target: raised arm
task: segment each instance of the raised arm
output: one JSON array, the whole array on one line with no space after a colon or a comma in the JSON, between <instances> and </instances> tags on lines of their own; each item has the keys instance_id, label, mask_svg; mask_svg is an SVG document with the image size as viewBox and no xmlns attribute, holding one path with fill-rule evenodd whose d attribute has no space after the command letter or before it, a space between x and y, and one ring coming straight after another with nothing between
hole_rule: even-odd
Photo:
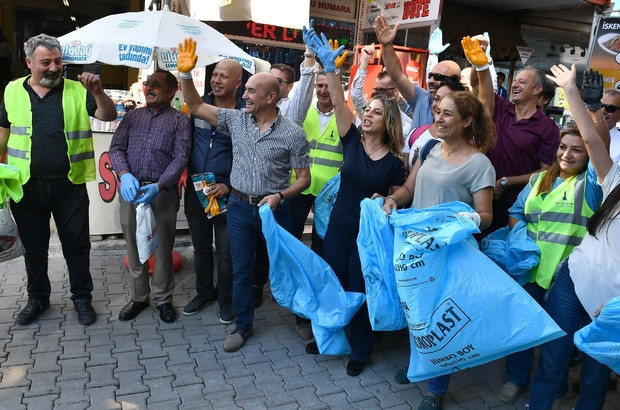
<instances>
[{"instance_id":1,"label":"raised arm","mask_svg":"<svg viewBox=\"0 0 620 410\"><path fill-rule=\"evenodd\" d=\"M477 72L479 87L478 91L480 100L484 103L491 114L492 115L494 111L495 102L493 82L489 68L489 60L478 39L473 39L468 36L463 38L461 42L465 55Z\"/></svg>"},{"instance_id":2,"label":"raised arm","mask_svg":"<svg viewBox=\"0 0 620 410\"><path fill-rule=\"evenodd\" d=\"M109 96L105 92L102 86L100 78L91 73L85 72L78 76L78 80L94 97L97 104L97 109L95 112L95 117L103 121L112 121L116 119L117 115L115 105Z\"/></svg>"},{"instance_id":3,"label":"raised arm","mask_svg":"<svg viewBox=\"0 0 620 410\"><path fill-rule=\"evenodd\" d=\"M613 162L609 155L608 147L598 133L594 122L588 113L576 84L576 69L574 63L570 69L561 64L550 67L553 75L547 75L548 78L564 89L565 95L572 115L580 132L590 159L596 171L599 181L603 181L607 175L613 164ZM595 72L588 75L594 75L593 83L600 83L601 97L602 95L602 76ZM604 116L601 115L596 121L604 122Z\"/></svg>"},{"instance_id":4,"label":"raised arm","mask_svg":"<svg viewBox=\"0 0 620 410\"><path fill-rule=\"evenodd\" d=\"M179 44L178 62L177 63L183 96L186 104L190 112L196 116L204 120L214 127L217 126L217 107L203 102L194 85L191 74L191 70L195 67L197 60L197 55L195 54L196 46L196 41L191 38L186 38L183 43Z\"/></svg>"},{"instance_id":5,"label":"raised arm","mask_svg":"<svg viewBox=\"0 0 620 410\"><path fill-rule=\"evenodd\" d=\"M339 77L336 73L336 66L340 53L345 47L341 46L333 50L329 42L323 33L319 36L314 32L308 34L309 30L304 27L304 39L307 33L307 45L318 57L322 62L326 76L334 109L334 113L338 129L339 135L343 136L347 134L351 126L355 121L355 116L346 104L344 96L344 91Z\"/></svg>"},{"instance_id":6,"label":"raised arm","mask_svg":"<svg viewBox=\"0 0 620 410\"><path fill-rule=\"evenodd\" d=\"M364 85L370 60L371 60L375 53L375 46L373 42L372 44L363 47L360 52L360 65L355 75L349 91L349 96L352 100L353 106L359 117L361 118L363 114L363 110L367 104L367 101L364 95Z\"/></svg>"},{"instance_id":7,"label":"raised arm","mask_svg":"<svg viewBox=\"0 0 620 410\"><path fill-rule=\"evenodd\" d=\"M386 69L390 76L396 84L400 93L407 102L413 101L415 94L415 88L403 71L400 61L393 47L393 41L400 25L398 21L392 30L390 28L385 15L381 14L376 19L373 27L378 39L382 46L382 56Z\"/></svg>"}]
</instances>

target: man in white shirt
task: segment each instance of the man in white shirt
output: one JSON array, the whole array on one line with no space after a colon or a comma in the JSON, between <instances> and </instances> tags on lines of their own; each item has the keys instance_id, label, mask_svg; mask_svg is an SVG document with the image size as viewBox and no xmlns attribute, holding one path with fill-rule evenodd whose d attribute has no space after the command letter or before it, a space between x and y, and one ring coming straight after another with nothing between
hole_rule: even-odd
<instances>
[{"instance_id":1,"label":"man in white shirt","mask_svg":"<svg viewBox=\"0 0 620 410\"><path fill-rule=\"evenodd\" d=\"M601 101L605 118L610 132L610 157L616 162L620 162L620 131L617 127L617 123L620 121L620 91L612 89L609 89L604 91Z\"/></svg>"}]
</instances>

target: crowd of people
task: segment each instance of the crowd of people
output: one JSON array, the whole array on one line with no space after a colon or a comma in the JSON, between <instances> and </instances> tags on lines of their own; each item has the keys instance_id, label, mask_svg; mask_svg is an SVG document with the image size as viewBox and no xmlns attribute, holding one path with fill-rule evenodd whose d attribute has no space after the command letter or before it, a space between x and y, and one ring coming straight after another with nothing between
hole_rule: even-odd
<instances>
[{"instance_id":1,"label":"crowd of people","mask_svg":"<svg viewBox=\"0 0 620 410\"><path fill-rule=\"evenodd\" d=\"M360 201L383 196L386 216L398 208L424 208L453 201L465 202L475 211L462 214L479 226L478 241L497 229L524 221L529 235L540 246L541 258L524 290L549 313L566 335L543 345L533 379L534 348L506 356L506 382L499 392L500 400L511 404L530 385L530 409L550 409L567 391L567 375L574 349L573 334L591 321L606 301L620 294L620 281L615 269L620 253L614 238L620 201L620 137L616 124L620 117L620 92L605 89L597 72L587 72L578 88L576 67L552 66L549 73L526 66L514 77L507 100L504 75L497 75L487 52L490 39L482 35L462 39L463 52L470 64L467 85L462 82L460 65L447 59L428 67L428 90L410 83L393 46L399 23L391 28L383 15L373 24L384 64L368 99L362 94L368 65L375 51L374 43L361 49L361 64L350 89L354 110L348 107L338 70L343 61L341 49L314 31L312 20L303 34L306 50L300 69L301 77L293 96L289 97L296 75L290 66L275 63L269 72L255 73L242 85L242 66L235 60L225 59L216 64L210 79L211 91L201 98L190 76L197 60L195 41L188 37L178 48L179 80L169 72L158 69L144 82L146 105L127 113L114 134L108 154L120 183L120 220L128 251L129 303L119 311L118 320L131 320L154 302L162 322L173 323L178 317L172 302L174 284L172 253L179 200L177 184L185 168L190 176L211 172L216 182L205 188L204 195L227 200L226 212L209 216L193 189L185 191L185 209L194 250L196 295L181 312L192 316L217 300L219 321L236 327L223 344L224 351L238 351L252 334L254 310L260 303L268 264L258 208L269 205L278 224L300 240L310 210L324 185L340 172L340 186L323 240L313 230L311 248L329 264L345 291L366 293L356 240L360 224ZM96 178L90 116L106 121L115 120L117 110L96 76L85 72L74 81L62 77L61 47L56 39L41 33L25 42L26 63L32 73L7 84L0 110L0 149L18 171L24 194L11 200L11 209L25 248L28 300L15 321L22 326L32 323L51 305L47 261L51 215L55 221L67 266L71 293L79 324L90 325L98 318L91 304L93 285L89 270L88 198L85 183ZM349 323L351 353L345 372L357 377L370 362L374 334L365 302ZM577 410L603 408L611 369L584 354ZM139 256L136 234L136 207L149 204L157 223L159 240L152 276ZM575 123L563 130L542 111L553 96L554 84L563 88ZM440 409L451 378L448 374L431 379L419 409ZM191 118L170 107L180 84ZM299 337L312 340L312 329L306 317L296 317ZM409 383L406 368L394 375L397 383ZM316 342L308 343L306 353L319 354Z\"/></svg>"}]
</instances>

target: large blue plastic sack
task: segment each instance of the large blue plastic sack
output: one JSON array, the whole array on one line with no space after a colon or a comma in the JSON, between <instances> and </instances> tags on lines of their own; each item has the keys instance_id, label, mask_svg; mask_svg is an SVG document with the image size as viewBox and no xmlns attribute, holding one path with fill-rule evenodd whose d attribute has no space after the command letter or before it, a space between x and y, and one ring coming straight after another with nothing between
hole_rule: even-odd
<instances>
[{"instance_id":1,"label":"large blue plastic sack","mask_svg":"<svg viewBox=\"0 0 620 410\"><path fill-rule=\"evenodd\" d=\"M318 236L323 240L329 223L331 211L336 200L340 184L340 172L326 183L315 200L314 207L314 229Z\"/></svg>"},{"instance_id":2,"label":"large blue plastic sack","mask_svg":"<svg viewBox=\"0 0 620 410\"><path fill-rule=\"evenodd\" d=\"M513 278L519 285L524 285L530 281L531 275L530 271L540 263L540 249L534 240L527 235L527 224L523 221L519 221L511 230L508 226L499 229L493 232L483 239L480 244L480 250Z\"/></svg>"},{"instance_id":3,"label":"large blue plastic sack","mask_svg":"<svg viewBox=\"0 0 620 410\"><path fill-rule=\"evenodd\" d=\"M599 362L608 366L617 373L620 373L620 296L608 301L594 321L574 334L574 342L578 349L587 354Z\"/></svg>"},{"instance_id":4,"label":"large blue plastic sack","mask_svg":"<svg viewBox=\"0 0 620 410\"><path fill-rule=\"evenodd\" d=\"M387 331L403 329L407 324L403 308L400 302L394 274L393 253L394 234L382 209L384 201L381 197L373 200L365 198L361 203L360 226L357 243L362 269L363 276L365 281L366 299L372 329L376 331Z\"/></svg>"},{"instance_id":5,"label":"large blue plastic sack","mask_svg":"<svg viewBox=\"0 0 620 410\"><path fill-rule=\"evenodd\" d=\"M276 223L272 210L266 203L259 210L262 221L262 231L266 241L270 264L269 274L271 291L276 301L296 314L311 320L314 337L321 354L332 355L349 354L351 350L344 328L350 321L365 300L364 294L355 292L345 292L331 267L313 251Z\"/></svg>"},{"instance_id":6,"label":"large blue plastic sack","mask_svg":"<svg viewBox=\"0 0 620 410\"><path fill-rule=\"evenodd\" d=\"M495 264L469 242L471 234L478 231L472 221L456 212L473 212L465 203L454 202L421 210L411 209L398 212L388 218L395 230L394 267L399 295L404 308L409 327L411 350L408 377L411 381L419 381L476 366L543 343L565 334L533 299Z\"/></svg>"}]
</instances>

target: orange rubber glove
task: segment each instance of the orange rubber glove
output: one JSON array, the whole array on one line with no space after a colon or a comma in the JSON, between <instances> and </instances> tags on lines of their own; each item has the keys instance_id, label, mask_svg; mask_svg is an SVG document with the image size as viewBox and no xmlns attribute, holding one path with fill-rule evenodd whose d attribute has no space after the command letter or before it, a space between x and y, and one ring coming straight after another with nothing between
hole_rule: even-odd
<instances>
[{"instance_id":1,"label":"orange rubber glove","mask_svg":"<svg viewBox=\"0 0 620 410\"><path fill-rule=\"evenodd\" d=\"M198 57L195 52L196 50L196 41L191 38L186 38L183 43L179 43L179 50L177 62L177 67L180 73L189 73L195 66L197 62Z\"/></svg>"}]
</instances>

